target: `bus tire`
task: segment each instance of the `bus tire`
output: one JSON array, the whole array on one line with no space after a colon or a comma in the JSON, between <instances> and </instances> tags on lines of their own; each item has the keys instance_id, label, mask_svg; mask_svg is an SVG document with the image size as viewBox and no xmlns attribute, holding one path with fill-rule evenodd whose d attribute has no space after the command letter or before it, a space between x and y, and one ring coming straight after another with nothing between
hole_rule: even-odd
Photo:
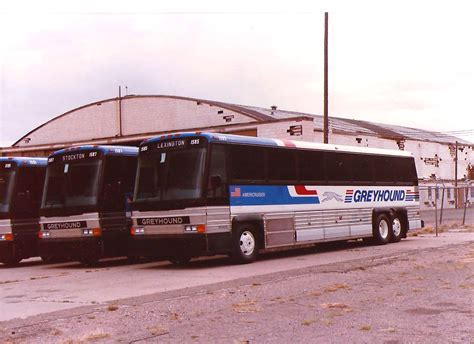
<instances>
[{"instance_id":1,"label":"bus tire","mask_svg":"<svg viewBox=\"0 0 474 344\"><path fill-rule=\"evenodd\" d=\"M250 263L256 260L258 253L259 246L258 241L257 231L254 225L250 224L239 224L233 234L232 239L231 257L234 262L239 264L243 264Z\"/></svg>"},{"instance_id":2,"label":"bus tire","mask_svg":"<svg viewBox=\"0 0 474 344\"><path fill-rule=\"evenodd\" d=\"M404 230L403 222L402 218L396 213L394 213L391 218L392 230L392 234L390 242L394 243L399 242L402 238L404 234L405 228Z\"/></svg>"},{"instance_id":3,"label":"bus tire","mask_svg":"<svg viewBox=\"0 0 474 344\"><path fill-rule=\"evenodd\" d=\"M12 255L9 255L2 260L2 263L7 266L12 267L18 265L22 259L23 258L15 254L10 254Z\"/></svg>"},{"instance_id":4,"label":"bus tire","mask_svg":"<svg viewBox=\"0 0 474 344\"><path fill-rule=\"evenodd\" d=\"M41 255L40 257L43 262L47 264L50 264L55 262L55 257L51 255Z\"/></svg>"},{"instance_id":5,"label":"bus tire","mask_svg":"<svg viewBox=\"0 0 474 344\"><path fill-rule=\"evenodd\" d=\"M386 214L382 213L377 215L374 223L373 230L373 237L376 243L380 245L384 245L390 242L392 235L392 222Z\"/></svg>"}]
</instances>

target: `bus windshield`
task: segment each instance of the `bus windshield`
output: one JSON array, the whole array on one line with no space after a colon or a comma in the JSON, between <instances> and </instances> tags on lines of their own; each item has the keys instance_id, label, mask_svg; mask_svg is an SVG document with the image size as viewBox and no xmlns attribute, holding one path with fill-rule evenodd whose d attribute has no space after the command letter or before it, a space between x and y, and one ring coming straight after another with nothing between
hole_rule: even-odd
<instances>
[{"instance_id":1,"label":"bus windshield","mask_svg":"<svg viewBox=\"0 0 474 344\"><path fill-rule=\"evenodd\" d=\"M204 172L206 148L195 148L193 149L179 150L163 152L155 152L139 156L137 185L135 189L135 201L162 201L189 200L201 198L203 193L202 190Z\"/></svg>"},{"instance_id":2,"label":"bus windshield","mask_svg":"<svg viewBox=\"0 0 474 344\"><path fill-rule=\"evenodd\" d=\"M97 206L98 194L102 161L100 160L94 160L72 163L50 164L47 169L44 196L43 194L42 209L67 207L88 206Z\"/></svg>"},{"instance_id":3,"label":"bus windshield","mask_svg":"<svg viewBox=\"0 0 474 344\"><path fill-rule=\"evenodd\" d=\"M7 213L9 210L9 206L11 198L14 181L15 172L10 170L4 170L0 169L0 213Z\"/></svg>"}]
</instances>

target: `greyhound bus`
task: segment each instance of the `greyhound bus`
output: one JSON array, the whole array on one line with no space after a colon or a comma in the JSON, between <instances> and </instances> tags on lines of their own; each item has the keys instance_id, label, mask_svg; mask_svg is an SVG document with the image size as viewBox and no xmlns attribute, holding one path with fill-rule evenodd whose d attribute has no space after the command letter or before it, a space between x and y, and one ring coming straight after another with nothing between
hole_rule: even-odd
<instances>
[{"instance_id":1,"label":"greyhound bus","mask_svg":"<svg viewBox=\"0 0 474 344\"><path fill-rule=\"evenodd\" d=\"M14 265L26 258L37 256L37 245L39 226L39 211L47 162L46 158L6 157L0 157L0 262L9 265Z\"/></svg>"},{"instance_id":2,"label":"greyhound bus","mask_svg":"<svg viewBox=\"0 0 474 344\"><path fill-rule=\"evenodd\" d=\"M182 133L148 139L140 145L139 159L132 211L131 248L136 254L164 256L176 263L183 263L198 255L229 254L236 262L247 263L255 260L259 252L326 242L369 237L380 244L399 241L406 236L409 229L420 227L418 181L413 154L403 151L366 148L211 133Z\"/></svg>"},{"instance_id":3,"label":"greyhound bus","mask_svg":"<svg viewBox=\"0 0 474 344\"><path fill-rule=\"evenodd\" d=\"M78 260L87 265L95 264L100 258L126 255L127 238L129 234L130 218L130 203L132 198L137 162L138 148L117 146L79 146L58 151L49 156L44 189L40 212L40 255L44 260L69 259Z\"/></svg>"}]
</instances>

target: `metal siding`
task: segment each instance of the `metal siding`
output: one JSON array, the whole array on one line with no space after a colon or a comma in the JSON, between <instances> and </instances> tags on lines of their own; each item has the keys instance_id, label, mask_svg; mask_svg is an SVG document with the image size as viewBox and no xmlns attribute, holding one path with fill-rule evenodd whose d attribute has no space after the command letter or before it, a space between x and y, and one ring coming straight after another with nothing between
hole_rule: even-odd
<instances>
[{"instance_id":1,"label":"metal siding","mask_svg":"<svg viewBox=\"0 0 474 344\"><path fill-rule=\"evenodd\" d=\"M292 245L295 241L295 226L294 215L291 211L290 213L285 213L267 214L264 216L265 238L265 247L269 248Z\"/></svg>"},{"instance_id":2,"label":"metal siding","mask_svg":"<svg viewBox=\"0 0 474 344\"><path fill-rule=\"evenodd\" d=\"M210 207L206 208L207 217L206 228L206 233L214 233L231 232L231 226L230 209L228 205L223 207Z\"/></svg>"}]
</instances>

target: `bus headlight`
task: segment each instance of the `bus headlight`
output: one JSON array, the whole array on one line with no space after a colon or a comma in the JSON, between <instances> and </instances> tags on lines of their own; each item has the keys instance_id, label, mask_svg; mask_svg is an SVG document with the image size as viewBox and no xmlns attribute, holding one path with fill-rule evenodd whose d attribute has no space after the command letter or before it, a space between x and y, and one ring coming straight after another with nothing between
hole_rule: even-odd
<instances>
[{"instance_id":1,"label":"bus headlight","mask_svg":"<svg viewBox=\"0 0 474 344\"><path fill-rule=\"evenodd\" d=\"M0 237L0 241L13 241L13 234L11 233L7 233L5 234L1 234Z\"/></svg>"},{"instance_id":2,"label":"bus headlight","mask_svg":"<svg viewBox=\"0 0 474 344\"><path fill-rule=\"evenodd\" d=\"M205 225L201 224L197 225L185 225L185 232L191 232L204 233L205 231Z\"/></svg>"},{"instance_id":3,"label":"bus headlight","mask_svg":"<svg viewBox=\"0 0 474 344\"><path fill-rule=\"evenodd\" d=\"M144 235L145 233L145 227L133 227L130 229L130 233L132 236L137 235Z\"/></svg>"},{"instance_id":4,"label":"bus headlight","mask_svg":"<svg viewBox=\"0 0 474 344\"><path fill-rule=\"evenodd\" d=\"M95 228L91 229L83 229L82 235L83 234L85 236L89 236L98 237L102 236L102 230L99 228Z\"/></svg>"},{"instance_id":5,"label":"bus headlight","mask_svg":"<svg viewBox=\"0 0 474 344\"><path fill-rule=\"evenodd\" d=\"M43 230L38 232L38 236L40 239L49 238L51 237L51 235L50 231L45 231Z\"/></svg>"}]
</instances>

